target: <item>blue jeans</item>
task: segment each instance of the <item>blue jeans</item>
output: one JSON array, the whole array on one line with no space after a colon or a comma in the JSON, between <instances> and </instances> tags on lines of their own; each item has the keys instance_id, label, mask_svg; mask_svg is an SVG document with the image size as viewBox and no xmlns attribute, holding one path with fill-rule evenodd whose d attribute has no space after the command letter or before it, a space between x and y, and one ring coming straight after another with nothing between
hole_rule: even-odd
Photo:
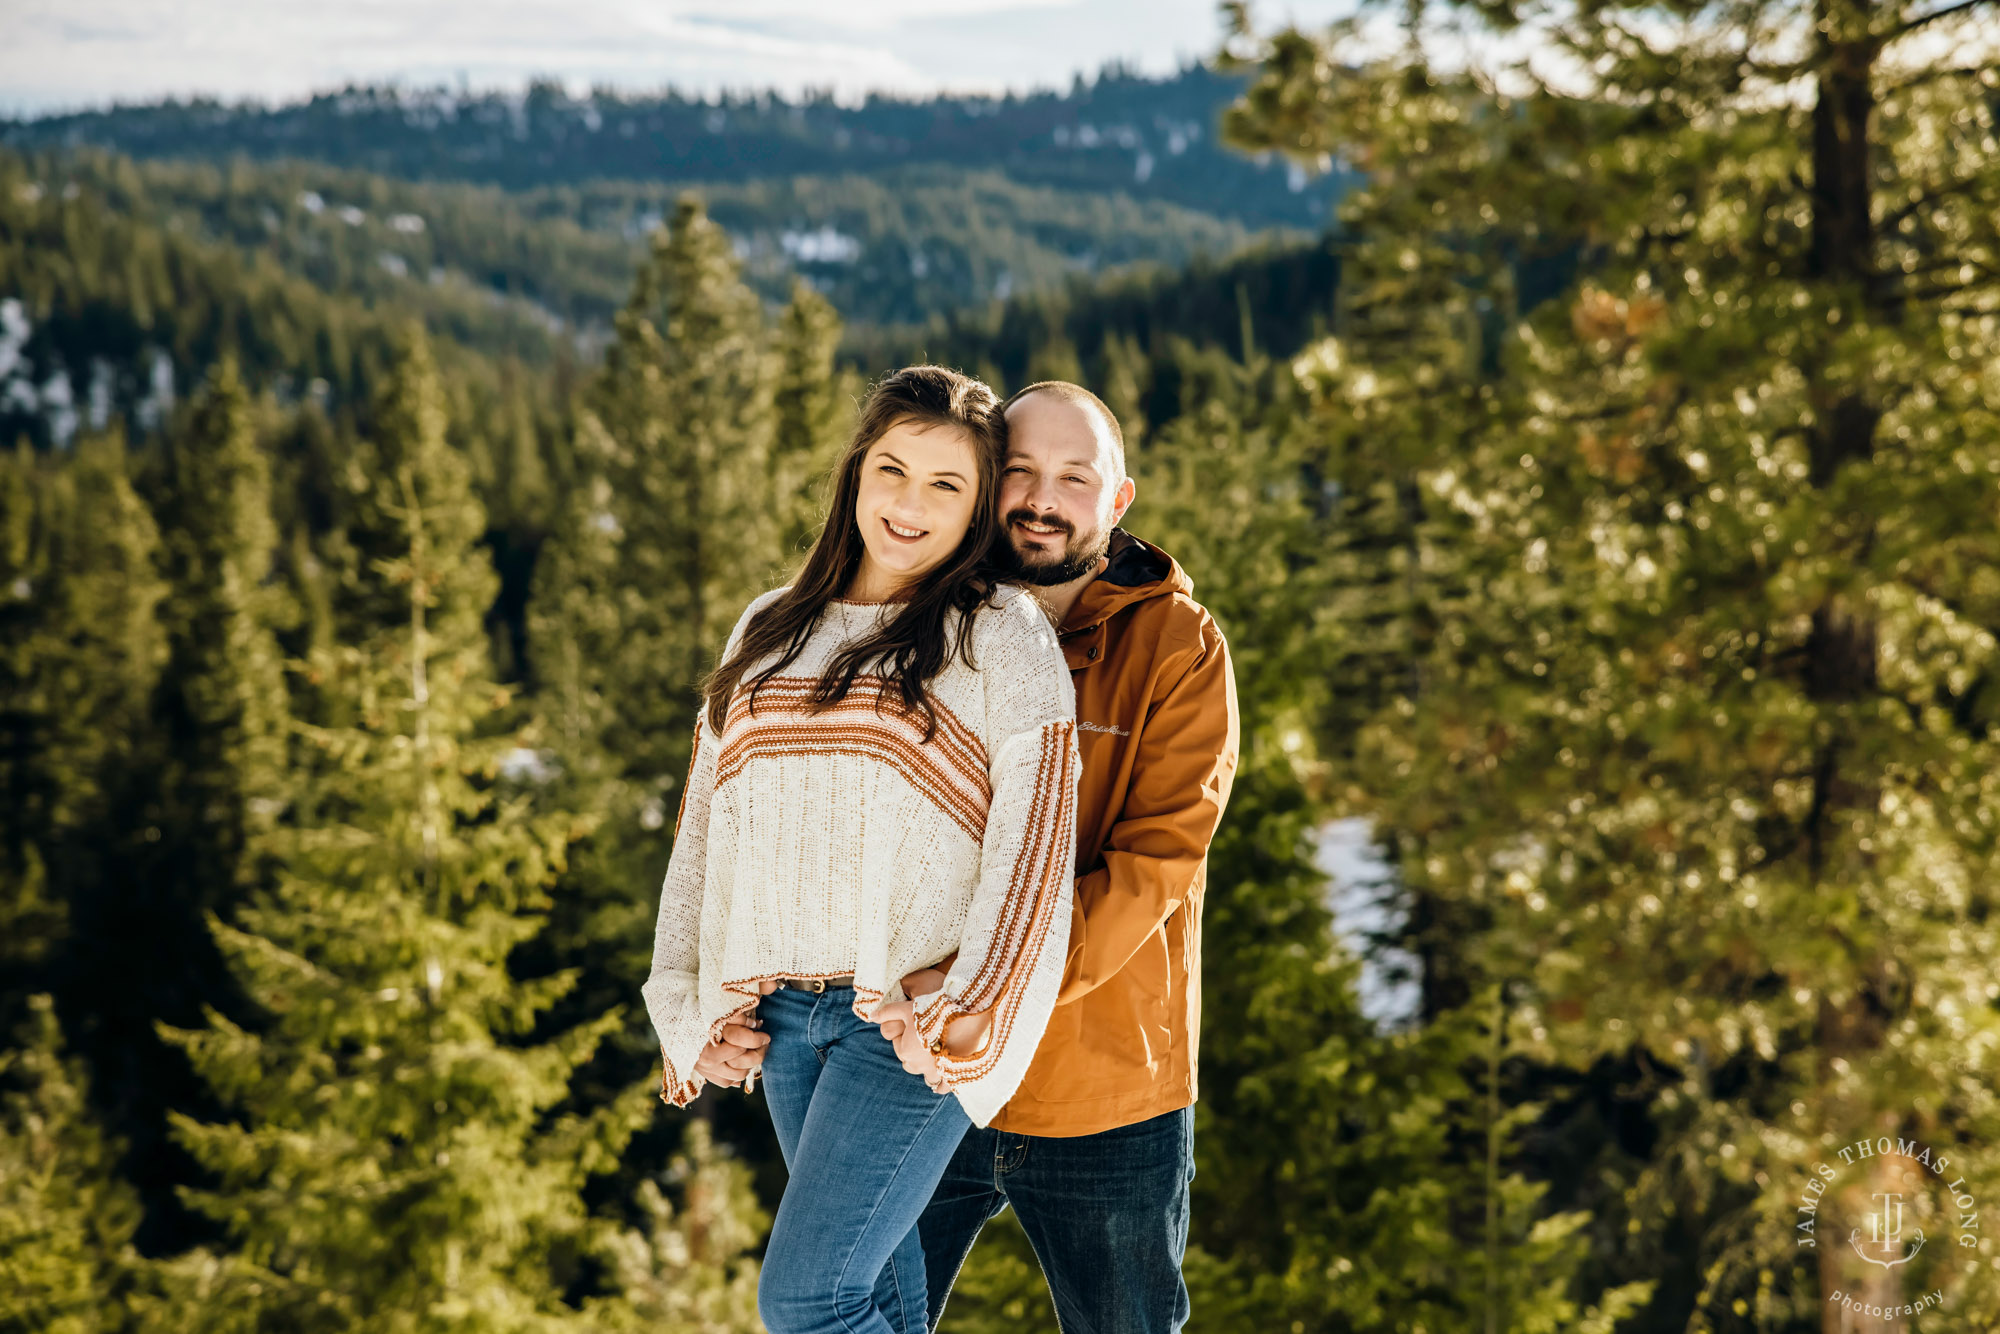
<instances>
[{"instance_id":1,"label":"blue jeans","mask_svg":"<svg viewBox=\"0 0 2000 1334\"><path fill-rule=\"evenodd\" d=\"M818 994L782 988L762 998L757 1013L770 1040L762 1064L762 1086L790 1176L770 1236L759 1284L759 1313L770 1334L924 1334L927 1325L925 1260L914 1225L971 1122L954 1096L933 1094L920 1076L905 1071L880 1028L853 1015L854 989L837 987Z\"/></svg>"},{"instance_id":2,"label":"blue jeans","mask_svg":"<svg viewBox=\"0 0 2000 1334\"><path fill-rule=\"evenodd\" d=\"M1075 1137L1031 1136L975 1127L963 1138L918 1226L929 1277L929 1311L936 1330L947 1295L983 1224L1011 1204L1048 1282L1062 1334L1175 1334L1189 1318L1190 1304L1181 1272L1188 1232L1194 1113L1192 1106L1107 1131Z\"/></svg>"}]
</instances>

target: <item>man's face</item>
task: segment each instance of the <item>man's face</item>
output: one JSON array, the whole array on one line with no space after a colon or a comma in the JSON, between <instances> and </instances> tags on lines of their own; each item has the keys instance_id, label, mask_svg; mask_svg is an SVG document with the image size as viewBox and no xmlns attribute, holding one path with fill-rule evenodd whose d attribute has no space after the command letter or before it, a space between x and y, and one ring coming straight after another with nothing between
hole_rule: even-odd
<instances>
[{"instance_id":1,"label":"man's face","mask_svg":"<svg viewBox=\"0 0 2000 1334\"><path fill-rule=\"evenodd\" d=\"M1105 422L1086 404L1073 403L1046 392L1026 396L1008 410L1009 446L1002 468L999 496L1000 522L1015 556L1016 575L1028 583L1047 586L1070 582L1091 573L1107 550L1111 532L1131 502L1133 484L1123 475Z\"/></svg>"}]
</instances>

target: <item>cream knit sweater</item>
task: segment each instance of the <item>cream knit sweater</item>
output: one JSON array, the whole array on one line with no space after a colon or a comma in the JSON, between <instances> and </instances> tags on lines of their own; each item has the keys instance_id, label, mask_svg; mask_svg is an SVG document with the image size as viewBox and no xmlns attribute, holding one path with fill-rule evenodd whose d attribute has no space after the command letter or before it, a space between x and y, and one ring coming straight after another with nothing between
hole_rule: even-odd
<instances>
[{"instance_id":1,"label":"cream knit sweater","mask_svg":"<svg viewBox=\"0 0 2000 1334\"><path fill-rule=\"evenodd\" d=\"M664 1052L663 1099L683 1106L701 1091L693 1062L728 1017L754 1006L764 978L855 975L854 1013L870 1019L883 1001L903 999L900 977L959 951L941 991L917 998L917 1028L929 1043L953 1015L994 1012L988 1044L974 1055L939 1059L949 1087L975 1125L985 1126L1018 1086L1053 1010L1066 956L1074 869L1075 790L1079 767L1071 680L1047 618L1031 594L1004 586L992 607L975 614L972 669L956 656L928 686L939 720L932 739L880 677L863 675L840 705L811 713L809 691L842 644L870 631L893 604L831 603L796 661L756 691L739 690L719 736L702 717L661 898L651 974L642 991ZM732 651L752 614L778 594L754 601L729 638Z\"/></svg>"}]
</instances>

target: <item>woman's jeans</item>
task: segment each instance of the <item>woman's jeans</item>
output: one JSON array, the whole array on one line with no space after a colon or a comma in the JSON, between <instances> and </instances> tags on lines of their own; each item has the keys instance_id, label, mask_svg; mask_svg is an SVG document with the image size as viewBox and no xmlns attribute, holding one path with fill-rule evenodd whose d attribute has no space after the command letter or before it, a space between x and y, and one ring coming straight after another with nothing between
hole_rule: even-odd
<instances>
[{"instance_id":1,"label":"woman's jeans","mask_svg":"<svg viewBox=\"0 0 2000 1334\"><path fill-rule=\"evenodd\" d=\"M761 1084L790 1175L770 1236L759 1285L759 1313L770 1334L925 1334L928 1315L923 1251L915 1226L970 1122L955 1096L933 1094L921 1076L906 1071L880 1028L853 1015L854 989L835 988L819 993L782 988L762 997L756 1013L770 1039L762 1066Z\"/></svg>"}]
</instances>

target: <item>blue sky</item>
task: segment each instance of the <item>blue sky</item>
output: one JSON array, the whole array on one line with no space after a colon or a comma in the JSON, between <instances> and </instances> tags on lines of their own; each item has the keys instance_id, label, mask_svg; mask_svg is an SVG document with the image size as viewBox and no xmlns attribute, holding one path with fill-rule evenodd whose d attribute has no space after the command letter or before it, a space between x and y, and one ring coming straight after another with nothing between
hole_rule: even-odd
<instances>
[{"instance_id":1,"label":"blue sky","mask_svg":"<svg viewBox=\"0 0 2000 1334\"><path fill-rule=\"evenodd\" d=\"M1213 0L117 0L0 0L0 110L30 113L181 95L288 100L353 81L515 87L536 76L649 91L670 84L688 90L831 87L850 97L866 91L1006 90L1061 86L1116 59L1161 72L1213 52L1221 27ZM1354 0L1266 0L1255 7L1262 21L1322 22L1351 9Z\"/></svg>"}]
</instances>

